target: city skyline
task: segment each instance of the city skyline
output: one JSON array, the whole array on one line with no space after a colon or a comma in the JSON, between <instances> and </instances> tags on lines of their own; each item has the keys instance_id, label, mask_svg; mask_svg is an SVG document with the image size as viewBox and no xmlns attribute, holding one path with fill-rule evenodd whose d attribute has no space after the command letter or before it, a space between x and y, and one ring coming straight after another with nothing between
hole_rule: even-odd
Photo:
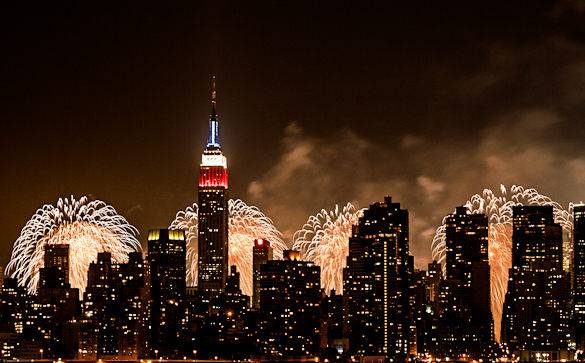
<instances>
[{"instance_id":1,"label":"city skyline","mask_svg":"<svg viewBox=\"0 0 585 363\"><path fill-rule=\"evenodd\" d=\"M1 216L0 264L5 265L21 228L39 206L70 195L88 195L108 202L140 230L143 244L148 228L168 226L176 212L195 201L194 171L206 129L208 78L216 73L221 90L220 105L226 129L226 150L234 176L231 195L261 209L288 238L312 215L351 202L361 209L385 194L391 194L412 212L411 250L422 261L432 259L428 246L442 218L483 188L498 189L500 184L532 186L563 205L583 199L579 192L583 187L582 106L583 11L565 0L546 5L496 2L477 7L436 4L420 9L417 5L375 4L348 7L260 4L235 10L218 2L177 9L112 9L101 11L81 5L67 9L8 10L4 33L9 51L1 71L7 85L1 91L6 104L0 111L3 122L1 140L5 176L0 185Z\"/></svg>"},{"instance_id":2,"label":"city skyline","mask_svg":"<svg viewBox=\"0 0 585 363\"><path fill-rule=\"evenodd\" d=\"M585 127L585 3L579 1L423 4L372 3L348 5L260 2L240 6L219 0L174 5L98 8L83 4L6 10L0 26L8 50L0 68L1 87L0 132L3 177L0 186L0 361L184 361L449 362L585 361Z\"/></svg>"},{"instance_id":3,"label":"city skyline","mask_svg":"<svg viewBox=\"0 0 585 363\"><path fill-rule=\"evenodd\" d=\"M415 258L410 250L410 212L388 194L362 211L350 206L312 216L298 233L297 250L279 249L282 258L274 259L272 241L262 239L273 224L259 210L228 198L228 159L222 148L215 76L211 77L208 141L202 151L197 184L198 202L176 214L177 228L149 229L146 250L135 238L137 231L113 207L99 200L61 198L56 206L46 205L31 218L17 241L0 290L0 328L3 359L68 359L96 360L107 359L218 359L276 361L286 358L341 361L370 360L389 362L459 360L525 360L550 361L580 359L582 350L581 303L572 303L571 294L580 292L579 285L570 282L582 269L581 249L582 205L569 204L567 210L536 190L513 186L509 193L503 186L498 197L490 189L476 196L444 218L429 247L435 259L425 270L415 267ZM233 206L238 203L251 213L238 217ZM508 283L503 304L499 299L501 280ZM242 291L242 275L252 277L246 292ZM229 233L246 236L249 240L229 240ZM284 248L278 230L274 247ZM340 281L344 291L340 296L335 291ZM564 234L575 237L563 241ZM249 221L260 220L260 227Z\"/></svg>"}]
</instances>

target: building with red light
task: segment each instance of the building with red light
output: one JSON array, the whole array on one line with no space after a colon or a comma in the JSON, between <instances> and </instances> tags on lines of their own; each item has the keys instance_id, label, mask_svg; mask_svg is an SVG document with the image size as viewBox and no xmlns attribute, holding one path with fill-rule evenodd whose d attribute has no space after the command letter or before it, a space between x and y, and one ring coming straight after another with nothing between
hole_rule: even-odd
<instances>
[{"instance_id":1,"label":"building with red light","mask_svg":"<svg viewBox=\"0 0 585 363\"><path fill-rule=\"evenodd\" d=\"M254 309L258 310L260 306L260 266L268 261L273 259L273 251L270 245L269 241L262 239L256 239L254 243L253 252L253 294L252 305Z\"/></svg>"},{"instance_id":2,"label":"building with red light","mask_svg":"<svg viewBox=\"0 0 585 363\"><path fill-rule=\"evenodd\" d=\"M199 213L198 218L198 286L201 291L214 296L224 291L228 274L228 184L227 159L223 154L219 141L219 125L216 107L216 100L215 77L213 81L211 98L212 110L209 122L209 135L207 145L203 152L199 175L198 196Z\"/></svg>"}]
</instances>

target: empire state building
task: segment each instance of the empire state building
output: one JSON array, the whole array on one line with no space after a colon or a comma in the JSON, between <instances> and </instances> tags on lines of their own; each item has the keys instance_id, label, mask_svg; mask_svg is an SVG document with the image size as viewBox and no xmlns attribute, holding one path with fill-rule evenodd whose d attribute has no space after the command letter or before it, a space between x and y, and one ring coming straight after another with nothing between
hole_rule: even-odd
<instances>
[{"instance_id":1,"label":"empire state building","mask_svg":"<svg viewBox=\"0 0 585 363\"><path fill-rule=\"evenodd\" d=\"M209 134L206 148L203 151L199 174L198 193L199 214L198 219L198 288L212 297L224 291L228 272L228 182L227 159L223 153L219 141L219 125L216 107L216 95L215 78L214 76L212 81L211 104L212 108L209 123Z\"/></svg>"}]
</instances>

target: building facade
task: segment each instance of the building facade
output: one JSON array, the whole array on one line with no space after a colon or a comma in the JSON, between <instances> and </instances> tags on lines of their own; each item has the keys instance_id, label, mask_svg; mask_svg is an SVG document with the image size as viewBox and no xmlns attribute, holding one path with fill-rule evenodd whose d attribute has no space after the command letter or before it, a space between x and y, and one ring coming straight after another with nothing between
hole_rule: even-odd
<instances>
[{"instance_id":1,"label":"building facade","mask_svg":"<svg viewBox=\"0 0 585 363\"><path fill-rule=\"evenodd\" d=\"M320 268L312 263L300 260L299 251L284 251L284 260L270 260L260 266L260 302L257 343L262 355L275 358L282 357L291 357L316 356L319 350L321 335L321 313Z\"/></svg>"},{"instance_id":2,"label":"building facade","mask_svg":"<svg viewBox=\"0 0 585 363\"><path fill-rule=\"evenodd\" d=\"M150 356L157 357L177 357L181 354L180 340L181 320L183 308L179 305L184 301L186 290L186 242L184 230L158 229L149 231L148 238L148 264L150 280L150 292L148 325L149 329L149 342L148 347Z\"/></svg>"},{"instance_id":3,"label":"building facade","mask_svg":"<svg viewBox=\"0 0 585 363\"><path fill-rule=\"evenodd\" d=\"M347 313L346 320L351 353L366 356L385 356L392 360L403 360L409 353L409 330L410 326L409 299L409 277L412 272L411 260L409 254L409 238L408 211L400 208L400 204L392 202L391 197L386 197L383 202L374 203L366 210L355 227L349 242L349 255L347 259L347 266L344 270L344 291L347 301Z\"/></svg>"},{"instance_id":4,"label":"building facade","mask_svg":"<svg viewBox=\"0 0 585 363\"><path fill-rule=\"evenodd\" d=\"M454 357L460 357L469 356L478 359L489 357L494 335L493 328L493 319L491 311L490 282L490 269L488 257L488 218L483 214L468 214L466 207L458 207L453 214L449 215L445 220L446 260L446 278L441 285L440 290L439 313L441 314L439 336L442 343L442 351L436 352L443 356Z\"/></svg>"},{"instance_id":5,"label":"building facade","mask_svg":"<svg viewBox=\"0 0 585 363\"><path fill-rule=\"evenodd\" d=\"M576 346L578 350L585 350L585 205L575 205L573 211L574 230L573 233L573 254L572 277L572 284L574 295L574 300L573 321Z\"/></svg>"},{"instance_id":6,"label":"building facade","mask_svg":"<svg viewBox=\"0 0 585 363\"><path fill-rule=\"evenodd\" d=\"M146 336L146 307L147 303L146 284L146 271L141 252L130 252L127 263L113 263L111 254L107 252L100 252L96 262L90 264L88 274L88 284L84 294L83 309L83 320L81 321L79 343L79 358L102 358L135 359L147 352L144 343Z\"/></svg>"},{"instance_id":7,"label":"building facade","mask_svg":"<svg viewBox=\"0 0 585 363\"><path fill-rule=\"evenodd\" d=\"M268 261L273 259L273 251L270 245L270 241L262 239L257 239L254 241L253 252L253 286L252 307L257 310L259 309L260 305L260 266Z\"/></svg>"},{"instance_id":8,"label":"building facade","mask_svg":"<svg viewBox=\"0 0 585 363\"><path fill-rule=\"evenodd\" d=\"M513 234L512 267L509 272L508 289L505 299L501 332L503 341L507 343L510 349L527 358L532 358L537 354L541 357L545 354L550 360L559 359L555 355L559 352L567 349L571 336L568 324L569 283L567 275L563 270L562 237L562 227L554 221L552 206L515 206L513 210Z\"/></svg>"}]
</instances>

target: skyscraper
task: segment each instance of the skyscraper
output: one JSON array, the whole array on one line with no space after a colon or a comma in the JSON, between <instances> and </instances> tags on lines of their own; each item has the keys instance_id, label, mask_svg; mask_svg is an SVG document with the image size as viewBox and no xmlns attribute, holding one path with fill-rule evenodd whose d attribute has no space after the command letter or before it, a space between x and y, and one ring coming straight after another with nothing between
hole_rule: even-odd
<instances>
[{"instance_id":1,"label":"skyscraper","mask_svg":"<svg viewBox=\"0 0 585 363\"><path fill-rule=\"evenodd\" d=\"M75 354L74 347L67 344L66 339L70 332L68 326L68 322L78 316L80 312L79 295L79 289L75 288L71 288L69 281L69 244L52 244L45 246L44 263L44 267L40 269L40 273L38 295L38 303L52 310L51 319L47 319L41 324L48 324L41 328L46 331L53 331L52 339L48 348L50 352L56 356L66 357L70 357Z\"/></svg>"},{"instance_id":2,"label":"skyscraper","mask_svg":"<svg viewBox=\"0 0 585 363\"><path fill-rule=\"evenodd\" d=\"M467 207L456 207L456 212L448 216L445 221L446 257L446 278L441 285L439 308L441 316L440 323L440 353L452 357L460 357L464 355L469 355L475 358L485 358L489 355L489 351L493 337L493 320L491 310L490 287L490 268L488 258L488 220L484 214L468 214Z\"/></svg>"},{"instance_id":3,"label":"skyscraper","mask_svg":"<svg viewBox=\"0 0 585 363\"><path fill-rule=\"evenodd\" d=\"M89 329L82 329L79 346L80 358L90 358L114 357L128 359L137 358L142 347L139 339L144 339L145 295L145 272L144 263L141 252L130 252L128 263L119 264L113 263L110 252L102 252L98 254L97 261L90 264L88 272L88 284L84 294L83 311L84 323Z\"/></svg>"},{"instance_id":4,"label":"skyscraper","mask_svg":"<svg viewBox=\"0 0 585 363\"><path fill-rule=\"evenodd\" d=\"M230 268L230 274L226 282L225 292L216 299L212 299L207 320L205 335L211 339L206 343L207 347L203 351L207 350L212 356L216 356L233 359L243 359L249 356L253 351L253 346L252 335L247 325L248 314L250 309L250 298L242 293L240 286L240 275L234 264Z\"/></svg>"},{"instance_id":5,"label":"skyscraper","mask_svg":"<svg viewBox=\"0 0 585 363\"><path fill-rule=\"evenodd\" d=\"M273 251L270 245L269 241L262 239L257 239L254 241L253 252L253 294L252 305L254 309L258 310L260 306L260 266L268 261L273 259Z\"/></svg>"},{"instance_id":6,"label":"skyscraper","mask_svg":"<svg viewBox=\"0 0 585 363\"><path fill-rule=\"evenodd\" d=\"M344 291L347 301L347 320L350 343L350 352L360 355L383 356L399 360L405 358L409 351L409 276L411 272L409 253L409 236L408 211L400 208L400 203L393 203L391 197L385 197L384 201L371 204L354 228L349 244L349 255L347 259L347 266L344 270Z\"/></svg>"},{"instance_id":7,"label":"skyscraper","mask_svg":"<svg viewBox=\"0 0 585 363\"><path fill-rule=\"evenodd\" d=\"M321 313L320 268L311 262L301 261L299 251L284 251L284 259L268 261L260 266L260 300L258 341L261 352L265 355L273 357L315 356L318 352L320 343Z\"/></svg>"},{"instance_id":8,"label":"skyscraper","mask_svg":"<svg viewBox=\"0 0 585 363\"><path fill-rule=\"evenodd\" d=\"M207 145L203 152L199 175L198 204L199 208L198 215L198 287L202 292L212 295L216 295L224 291L228 274L228 183L227 160L222 151L219 141L219 125L216 105L215 76L212 85L211 102L212 108L209 123L209 135Z\"/></svg>"},{"instance_id":9,"label":"skyscraper","mask_svg":"<svg viewBox=\"0 0 585 363\"><path fill-rule=\"evenodd\" d=\"M513 208L513 236L512 267L509 272L508 289L505 299L502 323L502 340L508 344L510 349L524 355L520 359L533 359L537 356L542 357L544 353L550 360L558 360L558 352L566 349L570 336L568 325L568 279L562 268L562 227L553 221L553 206L518 206Z\"/></svg>"},{"instance_id":10,"label":"skyscraper","mask_svg":"<svg viewBox=\"0 0 585 363\"><path fill-rule=\"evenodd\" d=\"M40 271L39 287L56 288L70 287L69 284L69 244L50 244L45 246L44 261L44 266Z\"/></svg>"},{"instance_id":11,"label":"skyscraper","mask_svg":"<svg viewBox=\"0 0 585 363\"><path fill-rule=\"evenodd\" d=\"M573 252L574 253L573 260L572 283L574 294L574 322L575 338L577 349L585 350L585 205L575 205L573 210L574 222L574 232L573 237L574 241Z\"/></svg>"},{"instance_id":12,"label":"skyscraper","mask_svg":"<svg viewBox=\"0 0 585 363\"><path fill-rule=\"evenodd\" d=\"M150 354L156 357L177 357L180 351L179 343L181 311L180 303L184 300L186 289L186 242L184 230L157 229L149 231L148 238L148 264L150 272L150 295L149 312L150 342L149 346Z\"/></svg>"}]
</instances>

